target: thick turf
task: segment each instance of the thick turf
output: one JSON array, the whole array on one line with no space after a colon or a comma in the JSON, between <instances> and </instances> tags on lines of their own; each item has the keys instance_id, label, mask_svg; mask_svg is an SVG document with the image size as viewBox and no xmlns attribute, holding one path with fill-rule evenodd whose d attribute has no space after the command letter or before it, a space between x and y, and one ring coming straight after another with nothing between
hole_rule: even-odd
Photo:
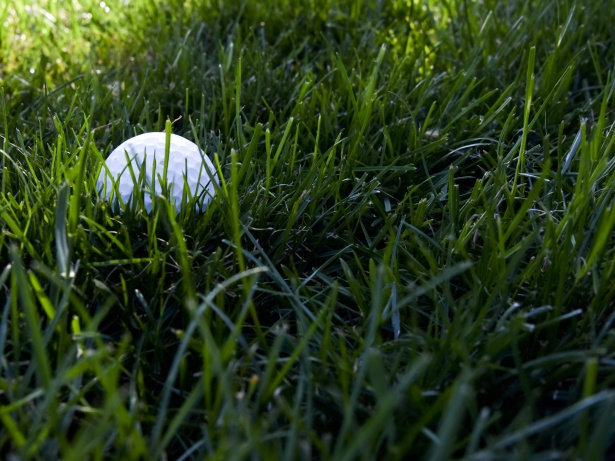
<instances>
[{"instance_id":1,"label":"thick turf","mask_svg":"<svg viewBox=\"0 0 615 461\"><path fill-rule=\"evenodd\" d=\"M613 452L615 405L615 216L614 93L615 6L612 2L457 0L272 0L268 1L44 0L0 3L0 452L8 459L291 459L370 460L603 459ZM191 202L179 213L160 195L148 215L137 198L121 212L97 196L96 179L106 156L121 142L139 133L166 130L196 141L213 160L223 181L206 213L197 215Z\"/></svg>"}]
</instances>

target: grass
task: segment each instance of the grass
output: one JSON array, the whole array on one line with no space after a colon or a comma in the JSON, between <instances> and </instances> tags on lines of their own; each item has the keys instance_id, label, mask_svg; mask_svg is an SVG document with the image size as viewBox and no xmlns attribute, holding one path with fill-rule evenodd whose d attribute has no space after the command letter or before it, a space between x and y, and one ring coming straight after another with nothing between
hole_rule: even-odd
<instances>
[{"instance_id":1,"label":"grass","mask_svg":"<svg viewBox=\"0 0 615 461\"><path fill-rule=\"evenodd\" d=\"M135 1L42 1L0 4L0 421L0 451L6 459L332 459L465 459L607 459L615 450L613 423L615 416L615 203L613 2L412 0ZM142 132L163 130L167 128L200 144L217 166L222 182L213 201L202 215L188 205L179 212L161 195L148 215L135 200L122 214L98 197L95 183L105 157L124 140Z\"/></svg>"}]
</instances>

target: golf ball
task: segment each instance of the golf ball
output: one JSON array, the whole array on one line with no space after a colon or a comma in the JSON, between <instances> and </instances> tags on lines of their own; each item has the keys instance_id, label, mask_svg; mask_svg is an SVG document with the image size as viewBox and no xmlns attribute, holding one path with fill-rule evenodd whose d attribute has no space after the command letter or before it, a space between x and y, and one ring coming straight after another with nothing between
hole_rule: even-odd
<instances>
[{"instance_id":1,"label":"golf ball","mask_svg":"<svg viewBox=\"0 0 615 461\"><path fill-rule=\"evenodd\" d=\"M120 197L125 204L129 201L136 185L143 188L143 201L148 213L152 207L152 191L156 194L161 194L165 159L166 134L162 132L153 132L139 135L128 140L118 146L107 158L98 178L97 189L101 195L108 200ZM197 211L203 211L215 193L214 182L219 183L215 169L211 161L196 144L180 136L171 134L166 181L170 197L179 213L184 193L184 183L187 187L186 201L197 195Z\"/></svg>"}]
</instances>

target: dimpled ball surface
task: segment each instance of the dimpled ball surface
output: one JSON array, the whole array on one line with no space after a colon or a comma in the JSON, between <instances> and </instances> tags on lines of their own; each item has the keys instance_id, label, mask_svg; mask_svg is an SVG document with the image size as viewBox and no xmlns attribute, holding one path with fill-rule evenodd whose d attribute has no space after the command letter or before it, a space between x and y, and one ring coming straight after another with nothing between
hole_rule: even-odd
<instances>
[{"instance_id":1,"label":"dimpled ball surface","mask_svg":"<svg viewBox=\"0 0 615 461\"><path fill-rule=\"evenodd\" d=\"M152 200L150 193L153 184L156 195L162 192L161 181L164 169L166 133L161 132L140 134L124 142L115 149L106 160L106 168L102 167L97 183L98 192L108 200L118 194L125 204L130 200L135 186L128 165L128 157L138 184L143 184L144 193L143 200L147 211L151 212ZM190 188L186 198L198 196L197 211L203 211L215 193L214 185L211 179L218 183L217 174L212 163L196 144L180 136L171 134L167 178L170 197L179 213L182 202L184 183ZM145 179L140 178L144 161ZM114 188L114 180L117 186L117 193Z\"/></svg>"}]
</instances>

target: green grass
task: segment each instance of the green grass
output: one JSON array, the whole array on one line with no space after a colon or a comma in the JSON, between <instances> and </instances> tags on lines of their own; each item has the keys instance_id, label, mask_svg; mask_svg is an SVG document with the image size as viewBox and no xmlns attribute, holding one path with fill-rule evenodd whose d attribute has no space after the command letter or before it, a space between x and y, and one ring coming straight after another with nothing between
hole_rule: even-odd
<instances>
[{"instance_id":1,"label":"green grass","mask_svg":"<svg viewBox=\"0 0 615 461\"><path fill-rule=\"evenodd\" d=\"M614 2L421 0L121 1L42 1L0 3L0 453L6 459L251 459L602 460L615 453L615 172L614 131L615 7ZM165 126L203 146L223 178L216 197L203 215L188 206L178 214L162 195L149 215L134 201L122 214L96 196L95 183L105 157L124 140L141 132L165 130Z\"/></svg>"}]
</instances>

